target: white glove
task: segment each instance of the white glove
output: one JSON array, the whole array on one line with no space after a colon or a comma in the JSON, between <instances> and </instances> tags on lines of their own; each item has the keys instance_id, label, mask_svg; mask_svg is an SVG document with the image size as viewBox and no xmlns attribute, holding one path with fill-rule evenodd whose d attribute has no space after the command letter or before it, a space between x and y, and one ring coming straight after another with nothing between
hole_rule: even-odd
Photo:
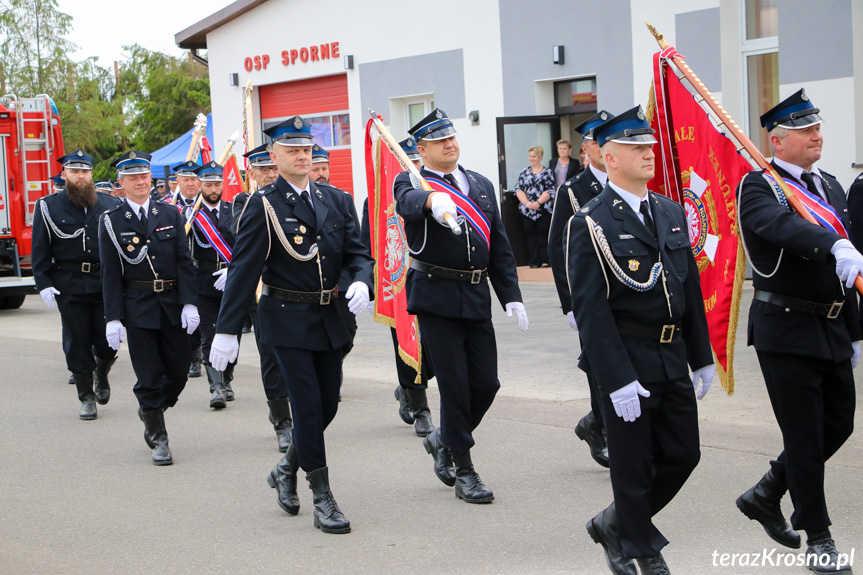
<instances>
[{"instance_id":1,"label":"white glove","mask_svg":"<svg viewBox=\"0 0 863 575\"><path fill-rule=\"evenodd\" d=\"M51 309L55 309L55 300L54 296L61 293L53 287L49 287L40 291L40 295L45 305Z\"/></svg>"},{"instance_id":2,"label":"white glove","mask_svg":"<svg viewBox=\"0 0 863 575\"><path fill-rule=\"evenodd\" d=\"M528 330L529 324L528 318L523 303L519 302L509 302L505 306L507 317L512 317L514 311L516 315L519 329L524 332Z\"/></svg>"},{"instance_id":3,"label":"white glove","mask_svg":"<svg viewBox=\"0 0 863 575\"><path fill-rule=\"evenodd\" d=\"M373 301L369 301L367 305L367 308L366 308L370 315L374 318L374 311L375 307Z\"/></svg>"},{"instance_id":4,"label":"white glove","mask_svg":"<svg viewBox=\"0 0 863 575\"><path fill-rule=\"evenodd\" d=\"M831 248L831 253L836 257L836 273L845 284L847 288L852 288L858 275L863 269L863 256L857 251L849 240L845 239L839 239Z\"/></svg>"},{"instance_id":5,"label":"white glove","mask_svg":"<svg viewBox=\"0 0 863 575\"><path fill-rule=\"evenodd\" d=\"M216 290L224 292L226 283L227 275L228 268L224 268L217 271L212 274L214 276L218 276L214 284Z\"/></svg>"},{"instance_id":6,"label":"white glove","mask_svg":"<svg viewBox=\"0 0 863 575\"><path fill-rule=\"evenodd\" d=\"M574 312L571 311L567 313L567 318L569 326L573 331L578 332L578 326L574 317Z\"/></svg>"},{"instance_id":7,"label":"white glove","mask_svg":"<svg viewBox=\"0 0 863 575\"><path fill-rule=\"evenodd\" d=\"M712 364L695 370L692 374L692 383L698 400L701 400L707 393L712 383L715 373L715 366ZM699 389L699 379L701 384Z\"/></svg>"},{"instance_id":8,"label":"white glove","mask_svg":"<svg viewBox=\"0 0 863 575\"><path fill-rule=\"evenodd\" d=\"M209 360L212 366L218 371L224 371L229 363L233 362L237 358L239 350L239 343L236 335L222 334L216 334L211 345L211 350Z\"/></svg>"},{"instance_id":9,"label":"white glove","mask_svg":"<svg viewBox=\"0 0 863 575\"><path fill-rule=\"evenodd\" d=\"M348 306L349 309L355 316L368 307L369 300L369 290L367 285L361 281L354 281L349 287L344 297L349 301Z\"/></svg>"},{"instance_id":10,"label":"white glove","mask_svg":"<svg viewBox=\"0 0 863 575\"><path fill-rule=\"evenodd\" d=\"M124 326L120 320L112 320L106 323L106 337L108 345L115 351L119 351L121 343L126 339Z\"/></svg>"},{"instance_id":11,"label":"white glove","mask_svg":"<svg viewBox=\"0 0 863 575\"><path fill-rule=\"evenodd\" d=\"M637 380L611 393L610 398L613 404L617 416L623 418L625 422L634 422L641 414L641 409L639 395L643 397L650 397L650 392L643 388Z\"/></svg>"},{"instance_id":12,"label":"white glove","mask_svg":"<svg viewBox=\"0 0 863 575\"><path fill-rule=\"evenodd\" d=\"M191 304L185 304L181 312L181 325L187 332L190 335L196 330L200 323L200 318L197 307Z\"/></svg>"},{"instance_id":13,"label":"white glove","mask_svg":"<svg viewBox=\"0 0 863 575\"><path fill-rule=\"evenodd\" d=\"M443 225L448 225L445 220L445 214L450 214L454 219L457 215L457 209L455 204L447 193L437 192L431 196L431 211L434 218Z\"/></svg>"},{"instance_id":14,"label":"white glove","mask_svg":"<svg viewBox=\"0 0 863 575\"><path fill-rule=\"evenodd\" d=\"M852 368L853 370L859 365L860 359L860 341L852 342L852 346L853 352L851 360Z\"/></svg>"}]
</instances>

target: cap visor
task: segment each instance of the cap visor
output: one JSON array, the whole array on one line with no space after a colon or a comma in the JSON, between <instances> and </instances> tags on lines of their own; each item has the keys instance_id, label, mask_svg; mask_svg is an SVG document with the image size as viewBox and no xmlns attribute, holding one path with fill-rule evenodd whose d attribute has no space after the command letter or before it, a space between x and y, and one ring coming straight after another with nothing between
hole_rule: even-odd
<instances>
[{"instance_id":1,"label":"cap visor","mask_svg":"<svg viewBox=\"0 0 863 575\"><path fill-rule=\"evenodd\" d=\"M823 120L819 114L811 114L798 118L790 119L777 126L789 129L803 129L818 124L823 123Z\"/></svg>"},{"instance_id":2,"label":"cap visor","mask_svg":"<svg viewBox=\"0 0 863 575\"><path fill-rule=\"evenodd\" d=\"M457 133L453 126L446 126L434 131L433 131L421 139L423 141L434 141L446 139L455 136Z\"/></svg>"},{"instance_id":3,"label":"cap visor","mask_svg":"<svg viewBox=\"0 0 863 575\"><path fill-rule=\"evenodd\" d=\"M655 144L658 142L652 134L637 134L629 136L622 136L608 140L607 141L616 143L634 145L651 144Z\"/></svg>"},{"instance_id":4,"label":"cap visor","mask_svg":"<svg viewBox=\"0 0 863 575\"><path fill-rule=\"evenodd\" d=\"M280 145L284 146L305 147L312 147L313 143L312 139L304 138L285 138L274 141L274 143Z\"/></svg>"},{"instance_id":5,"label":"cap visor","mask_svg":"<svg viewBox=\"0 0 863 575\"><path fill-rule=\"evenodd\" d=\"M118 174L123 175L128 175L146 173L150 173L152 169L148 166L129 166L131 167L122 168L118 170Z\"/></svg>"}]
</instances>

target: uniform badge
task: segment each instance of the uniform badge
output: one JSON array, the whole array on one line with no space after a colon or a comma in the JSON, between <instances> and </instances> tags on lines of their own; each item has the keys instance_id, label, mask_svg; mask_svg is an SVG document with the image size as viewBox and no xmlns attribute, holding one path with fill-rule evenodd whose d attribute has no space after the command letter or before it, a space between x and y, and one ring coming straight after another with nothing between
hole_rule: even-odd
<instances>
[{"instance_id":1,"label":"uniform badge","mask_svg":"<svg viewBox=\"0 0 863 575\"><path fill-rule=\"evenodd\" d=\"M158 215L158 211L155 206L151 209L152 216L153 214L154 216Z\"/></svg>"},{"instance_id":2,"label":"uniform badge","mask_svg":"<svg viewBox=\"0 0 863 575\"><path fill-rule=\"evenodd\" d=\"M127 247L127 251L131 252L134 251L135 247L132 245L128 245Z\"/></svg>"},{"instance_id":3,"label":"uniform badge","mask_svg":"<svg viewBox=\"0 0 863 575\"><path fill-rule=\"evenodd\" d=\"M132 212L126 211L124 215L125 219L129 220L130 219L131 219L132 214L130 213Z\"/></svg>"},{"instance_id":4,"label":"uniform badge","mask_svg":"<svg viewBox=\"0 0 863 575\"><path fill-rule=\"evenodd\" d=\"M622 200L618 199L614 199L612 205L614 206L619 205L617 204L622 203Z\"/></svg>"},{"instance_id":5,"label":"uniform badge","mask_svg":"<svg viewBox=\"0 0 863 575\"><path fill-rule=\"evenodd\" d=\"M406 141L407 148L408 147L413 147L414 145L413 139L409 138Z\"/></svg>"},{"instance_id":6,"label":"uniform badge","mask_svg":"<svg viewBox=\"0 0 863 575\"><path fill-rule=\"evenodd\" d=\"M608 120L608 116L606 112L604 111L602 111L600 115L600 119L604 121Z\"/></svg>"},{"instance_id":7,"label":"uniform badge","mask_svg":"<svg viewBox=\"0 0 863 575\"><path fill-rule=\"evenodd\" d=\"M298 245L302 244L304 239L303 236L299 235L295 235L293 238L294 243Z\"/></svg>"},{"instance_id":8,"label":"uniform badge","mask_svg":"<svg viewBox=\"0 0 863 575\"><path fill-rule=\"evenodd\" d=\"M80 157L84 156L83 155L83 153L80 149L77 154Z\"/></svg>"},{"instance_id":9,"label":"uniform badge","mask_svg":"<svg viewBox=\"0 0 863 575\"><path fill-rule=\"evenodd\" d=\"M629 270L634 272L638 271L640 264L637 260L631 259L628 262L628 266Z\"/></svg>"},{"instance_id":10,"label":"uniform badge","mask_svg":"<svg viewBox=\"0 0 863 575\"><path fill-rule=\"evenodd\" d=\"M677 232L681 231L681 228L679 227L673 227L671 231L673 232Z\"/></svg>"},{"instance_id":11,"label":"uniform badge","mask_svg":"<svg viewBox=\"0 0 863 575\"><path fill-rule=\"evenodd\" d=\"M129 154L129 159L131 159L133 160L137 158L137 156L134 151L131 151Z\"/></svg>"},{"instance_id":12,"label":"uniform badge","mask_svg":"<svg viewBox=\"0 0 863 575\"><path fill-rule=\"evenodd\" d=\"M437 119L442 119L442 115L440 110L437 110L435 115Z\"/></svg>"},{"instance_id":13,"label":"uniform badge","mask_svg":"<svg viewBox=\"0 0 863 575\"><path fill-rule=\"evenodd\" d=\"M295 129L299 130L303 128L303 123L300 117L298 115L294 120L293 125Z\"/></svg>"},{"instance_id":14,"label":"uniform badge","mask_svg":"<svg viewBox=\"0 0 863 575\"><path fill-rule=\"evenodd\" d=\"M801 99L804 101L808 101L809 99L807 95L805 94L805 90L801 89Z\"/></svg>"},{"instance_id":15,"label":"uniform badge","mask_svg":"<svg viewBox=\"0 0 863 575\"><path fill-rule=\"evenodd\" d=\"M301 233L305 234L307 230L307 229L304 225L300 225L299 230Z\"/></svg>"},{"instance_id":16,"label":"uniform badge","mask_svg":"<svg viewBox=\"0 0 863 575\"><path fill-rule=\"evenodd\" d=\"M634 236L630 234L620 234L619 237L619 239L623 240L624 239L634 239Z\"/></svg>"},{"instance_id":17,"label":"uniform badge","mask_svg":"<svg viewBox=\"0 0 863 575\"><path fill-rule=\"evenodd\" d=\"M140 240L136 235L135 237L133 237L131 241L132 241L133 244L137 244L141 241Z\"/></svg>"},{"instance_id":18,"label":"uniform badge","mask_svg":"<svg viewBox=\"0 0 863 575\"><path fill-rule=\"evenodd\" d=\"M637 118L640 120L645 120L645 116L640 106L637 112Z\"/></svg>"},{"instance_id":19,"label":"uniform badge","mask_svg":"<svg viewBox=\"0 0 863 575\"><path fill-rule=\"evenodd\" d=\"M317 198L322 200L322 195L320 191L316 191L316 194Z\"/></svg>"},{"instance_id":20,"label":"uniform badge","mask_svg":"<svg viewBox=\"0 0 863 575\"><path fill-rule=\"evenodd\" d=\"M584 207L579 210L580 212L585 213L589 212L589 208L588 207Z\"/></svg>"}]
</instances>

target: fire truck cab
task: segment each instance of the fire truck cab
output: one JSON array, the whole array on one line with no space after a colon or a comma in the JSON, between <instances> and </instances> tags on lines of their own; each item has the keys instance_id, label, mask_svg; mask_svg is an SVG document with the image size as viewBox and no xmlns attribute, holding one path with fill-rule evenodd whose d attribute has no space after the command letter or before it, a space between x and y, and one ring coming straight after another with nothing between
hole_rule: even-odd
<instances>
[{"instance_id":1,"label":"fire truck cab","mask_svg":"<svg viewBox=\"0 0 863 575\"><path fill-rule=\"evenodd\" d=\"M37 294L30 264L32 229L35 206L38 199L53 192L52 172L60 168L56 160L64 155L60 119L55 105L49 96L41 94L31 98L20 98L12 93L0 97L0 309L15 309L22 305L26 295Z\"/></svg>"}]
</instances>

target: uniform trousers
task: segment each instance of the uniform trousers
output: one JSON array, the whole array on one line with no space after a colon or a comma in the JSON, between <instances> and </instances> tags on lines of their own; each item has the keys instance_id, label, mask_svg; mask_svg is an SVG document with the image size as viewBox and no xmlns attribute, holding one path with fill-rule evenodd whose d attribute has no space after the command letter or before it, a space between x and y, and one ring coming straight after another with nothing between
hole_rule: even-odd
<instances>
[{"instance_id":1,"label":"uniform trousers","mask_svg":"<svg viewBox=\"0 0 863 575\"><path fill-rule=\"evenodd\" d=\"M105 311L102 294L59 294L55 298L61 317L63 340L63 347L68 369L71 373L84 374L92 373L97 368L93 353L101 359L108 361L114 358L117 353L108 346L105 333Z\"/></svg>"},{"instance_id":2,"label":"uniform trousers","mask_svg":"<svg viewBox=\"0 0 863 575\"><path fill-rule=\"evenodd\" d=\"M293 417L293 440L296 447L300 467L307 472L327 466L324 438L324 431L334 418L338 408L338 399L341 382L343 350L341 348L323 351L314 351L278 346L272 346L280 368L282 377L287 385Z\"/></svg>"},{"instance_id":3,"label":"uniform trousers","mask_svg":"<svg viewBox=\"0 0 863 575\"><path fill-rule=\"evenodd\" d=\"M420 347L422 351L421 364L420 383L416 383L416 379L417 373L415 369L406 363L401 357L399 353L399 346L396 328L391 327L391 332L396 360L396 366L399 384L404 389L428 389L428 379L434 376L427 353L424 346Z\"/></svg>"},{"instance_id":4,"label":"uniform trousers","mask_svg":"<svg viewBox=\"0 0 863 575\"><path fill-rule=\"evenodd\" d=\"M855 388L850 359L838 363L831 361L795 355L757 351L758 358L776 419L782 432L784 450L771 465L778 478L786 480L794 508L790 519L792 527L797 530L821 531L831 525L827 510L824 491L825 462L842 446L852 433L855 411Z\"/></svg>"},{"instance_id":5,"label":"uniform trousers","mask_svg":"<svg viewBox=\"0 0 863 575\"><path fill-rule=\"evenodd\" d=\"M417 314L423 343L431 361L437 381L441 398L440 417L440 431L443 444L459 453L467 453L475 444L472 434L491 405L500 386L497 374L497 352L495 335L491 319L473 320L443 317L429 314Z\"/></svg>"},{"instance_id":6,"label":"uniform trousers","mask_svg":"<svg viewBox=\"0 0 863 575\"><path fill-rule=\"evenodd\" d=\"M653 524L651 518L667 505L680 490L700 459L699 437L696 400L691 381L686 377L663 382L643 385L651 394L649 398L640 397L641 416L633 422L626 422L616 415L609 395L603 397L612 489L616 508L622 553L625 557L632 558L656 556L668 541Z\"/></svg>"},{"instance_id":7,"label":"uniform trousers","mask_svg":"<svg viewBox=\"0 0 863 575\"><path fill-rule=\"evenodd\" d=\"M258 318L258 307L256 302L250 310L249 315L253 326L254 336L259 353L262 381L266 396L268 400L287 398L289 394L287 387L280 371L273 347L260 341L260 336Z\"/></svg>"},{"instance_id":8,"label":"uniform trousers","mask_svg":"<svg viewBox=\"0 0 863 575\"><path fill-rule=\"evenodd\" d=\"M222 297L217 297L199 296L198 309L200 320L199 326L195 333L200 333L201 345L204 365L211 365L209 360L211 347L215 334L218 315L222 300ZM241 340L243 334L238 334L238 345ZM236 359L230 365L236 365L237 361Z\"/></svg>"},{"instance_id":9,"label":"uniform trousers","mask_svg":"<svg viewBox=\"0 0 863 575\"><path fill-rule=\"evenodd\" d=\"M160 329L150 329L131 327L126 327L130 357L137 381L133 389L141 408L145 411L174 406L187 381L192 352L189 334L179 325L173 325L165 310L160 307Z\"/></svg>"}]
</instances>

